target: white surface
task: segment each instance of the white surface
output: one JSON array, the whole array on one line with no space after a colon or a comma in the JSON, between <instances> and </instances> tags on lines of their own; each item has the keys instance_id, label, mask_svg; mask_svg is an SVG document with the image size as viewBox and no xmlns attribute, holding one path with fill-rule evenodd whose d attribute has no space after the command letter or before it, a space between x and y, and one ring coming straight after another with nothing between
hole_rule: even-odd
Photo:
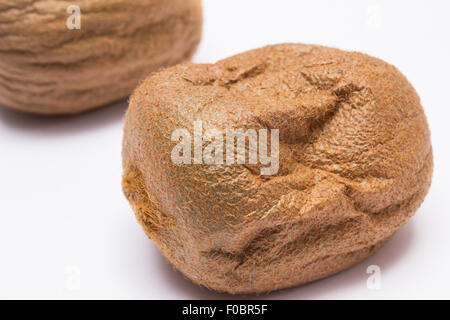
<instances>
[{"instance_id":1,"label":"white surface","mask_svg":"<svg viewBox=\"0 0 450 320\"><path fill-rule=\"evenodd\" d=\"M193 285L172 269L140 229L121 191L121 157L122 119L127 104L123 102L100 110L71 118L45 118L26 115L0 107L0 298L122 298L153 299L226 298L231 296L217 294ZM224 1L204 0L205 16L204 35L195 62L213 62L239 52L268 44L283 42L315 43L366 52L396 65L410 80L420 94L431 127L435 160L434 181L427 199L415 217L377 254L363 263L336 276L302 287L270 294L267 298L305 299L382 298L450 298L450 210L449 97L450 52L449 37L450 25L448 1L355 1L230 0ZM381 290L369 290L366 285L368 265L379 265L381 269Z\"/></svg>"}]
</instances>

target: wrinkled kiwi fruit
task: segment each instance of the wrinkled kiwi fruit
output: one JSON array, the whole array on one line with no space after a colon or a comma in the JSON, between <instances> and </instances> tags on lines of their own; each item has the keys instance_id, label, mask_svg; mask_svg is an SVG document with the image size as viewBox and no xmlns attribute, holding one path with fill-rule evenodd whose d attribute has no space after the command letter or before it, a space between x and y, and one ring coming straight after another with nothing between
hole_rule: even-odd
<instances>
[{"instance_id":1,"label":"wrinkled kiwi fruit","mask_svg":"<svg viewBox=\"0 0 450 320\"><path fill-rule=\"evenodd\" d=\"M410 219L422 203L431 183L433 160L429 129L418 95L408 81L394 66L364 54L311 45L285 44L270 46L240 54L213 64L182 64L150 75L133 94L126 116L123 145L123 189L145 231L171 263L187 277L196 283L215 290L236 294L261 293L302 284L335 274L360 262L373 254ZM279 129L279 170L274 175L261 175L261 164L214 165L174 163L171 154L176 143L170 138L177 128L192 130L196 121L202 121L202 130L240 128L260 130Z\"/></svg>"},{"instance_id":2,"label":"wrinkled kiwi fruit","mask_svg":"<svg viewBox=\"0 0 450 320\"><path fill-rule=\"evenodd\" d=\"M201 0L147 0L135 1L117 0L113 1L107 0L56 1L42 0L16 0L0 2L0 103L13 108L34 113L47 114L73 114L101 106L128 96L141 80L154 70L188 60L194 52L200 40L202 23ZM74 5L78 6L78 10L68 11Z\"/></svg>"}]
</instances>

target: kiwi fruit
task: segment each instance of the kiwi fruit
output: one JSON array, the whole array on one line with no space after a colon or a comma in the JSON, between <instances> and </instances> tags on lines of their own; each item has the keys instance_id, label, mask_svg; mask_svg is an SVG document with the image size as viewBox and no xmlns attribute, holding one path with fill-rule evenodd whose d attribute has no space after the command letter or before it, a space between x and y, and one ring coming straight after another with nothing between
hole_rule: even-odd
<instances>
[{"instance_id":1,"label":"kiwi fruit","mask_svg":"<svg viewBox=\"0 0 450 320\"><path fill-rule=\"evenodd\" d=\"M299 285L335 274L356 264L374 254L413 216L425 198L431 183L433 160L428 124L418 95L406 78L392 65L362 53L348 52L316 45L280 44L249 51L212 64L182 64L153 73L133 93L125 120L123 146L123 190L145 232L156 244L164 256L189 279L198 284L218 291L236 294L256 294ZM174 130L182 128L191 132L199 120L203 131L214 129L224 131L231 129L279 130L279 168L274 175L261 175L262 164L221 164L209 165L193 161L175 164L172 155L177 142L172 139Z\"/></svg>"},{"instance_id":2,"label":"kiwi fruit","mask_svg":"<svg viewBox=\"0 0 450 320\"><path fill-rule=\"evenodd\" d=\"M55 1L43 0L0 1L0 103L11 108L39 114L73 114L95 108L129 96L133 90L150 72L188 60L193 54L201 38L202 19L201 0L148 0L134 1L118 0L112 1L104 0ZM71 28L76 21L74 14L78 14L78 26ZM78 6L78 11L71 11L74 6Z\"/></svg>"}]
</instances>

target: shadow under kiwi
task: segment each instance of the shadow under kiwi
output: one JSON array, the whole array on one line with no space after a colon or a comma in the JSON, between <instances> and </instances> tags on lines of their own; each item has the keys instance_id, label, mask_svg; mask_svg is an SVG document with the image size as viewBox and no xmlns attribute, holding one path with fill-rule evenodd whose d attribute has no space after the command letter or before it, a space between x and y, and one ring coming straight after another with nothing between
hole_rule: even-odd
<instances>
[{"instance_id":1,"label":"shadow under kiwi","mask_svg":"<svg viewBox=\"0 0 450 320\"><path fill-rule=\"evenodd\" d=\"M330 292L337 292L341 289L354 286L366 286L366 281L369 276L366 272L368 266L373 265L378 265L383 272L394 266L405 254L412 247L415 225L413 219L409 223L402 228L380 249L372 256L358 264L337 274L302 286L279 290L271 293L259 295L234 295L223 293L219 293L197 285L185 277L178 271L160 254L159 264L160 264L161 275L165 278L166 283L175 290L183 291L188 294L191 299L195 299L210 300L214 299L221 300L232 300L277 299L295 300L314 299L329 298Z\"/></svg>"},{"instance_id":2,"label":"shadow under kiwi","mask_svg":"<svg viewBox=\"0 0 450 320\"><path fill-rule=\"evenodd\" d=\"M366 288L367 279L371 275L366 273L369 265L376 265L380 267L382 274L397 264L413 246L414 238L415 222L412 220L404 226L381 248L373 255L367 259L352 267L330 277L318 280L314 282L301 286L282 290L273 293L267 298L274 299L314 299L329 298L330 292L337 292L342 289L348 287L361 287Z\"/></svg>"},{"instance_id":3,"label":"shadow under kiwi","mask_svg":"<svg viewBox=\"0 0 450 320\"><path fill-rule=\"evenodd\" d=\"M0 125L13 131L17 131L23 134L31 134L35 137L46 137L53 136L57 137L67 135L77 134L84 131L90 131L113 124L121 122L125 114L128 104L128 98L117 101L117 102L78 114L70 115L43 115L28 113L8 108L0 104Z\"/></svg>"}]
</instances>

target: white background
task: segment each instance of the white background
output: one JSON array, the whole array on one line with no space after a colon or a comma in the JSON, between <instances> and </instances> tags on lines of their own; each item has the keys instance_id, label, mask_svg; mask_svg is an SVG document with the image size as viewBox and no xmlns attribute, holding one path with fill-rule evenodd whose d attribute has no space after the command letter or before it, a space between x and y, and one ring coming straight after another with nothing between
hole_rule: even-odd
<instances>
[{"instance_id":1,"label":"white background","mask_svg":"<svg viewBox=\"0 0 450 320\"><path fill-rule=\"evenodd\" d=\"M0 298L109 298L164 299L231 298L196 286L172 269L139 227L130 208L121 191L121 154L122 120L127 104L123 101L96 111L73 117L48 118L26 115L0 107ZM370 259L338 275L301 287L273 293L262 298L309 299L323 299L450 298L450 219L449 98L450 88L449 1L361 1L225 0L204 0L204 36L194 62L212 62L240 52L267 44L286 42L314 43L366 52L396 65L410 80L419 92L431 127L435 160L434 182L426 201L413 219L382 249ZM381 290L369 290L366 285L367 277L366 270L369 265L378 265L381 269Z\"/></svg>"}]
</instances>

